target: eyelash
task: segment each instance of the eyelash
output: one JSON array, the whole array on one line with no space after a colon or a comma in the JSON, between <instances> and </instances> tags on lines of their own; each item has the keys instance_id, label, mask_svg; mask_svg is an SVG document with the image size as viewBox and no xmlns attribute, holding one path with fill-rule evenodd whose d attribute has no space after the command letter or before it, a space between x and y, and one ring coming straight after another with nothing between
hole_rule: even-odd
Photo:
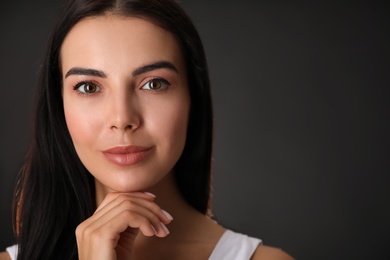
<instances>
[{"instance_id":1,"label":"eyelash","mask_svg":"<svg viewBox=\"0 0 390 260\"><path fill-rule=\"evenodd\" d=\"M146 83L141 86L141 90L142 89L150 91L155 91L153 92L165 90L167 87L171 85L168 81L162 78L153 78L149 80ZM153 81L157 81L163 86L161 86L157 89L150 89L152 88L146 89L144 88L145 86L152 83Z\"/></svg>"},{"instance_id":2,"label":"eyelash","mask_svg":"<svg viewBox=\"0 0 390 260\"><path fill-rule=\"evenodd\" d=\"M77 93L77 94L82 95L91 95L95 94L99 92L101 92L101 87L98 85L92 82L87 81L83 81L76 84L73 88ZM86 93L85 88L83 92L79 89L84 85L90 85L96 87L97 91L96 89L93 93L87 92Z\"/></svg>"},{"instance_id":3,"label":"eyelash","mask_svg":"<svg viewBox=\"0 0 390 260\"><path fill-rule=\"evenodd\" d=\"M101 92L102 90L100 86L92 82L88 81L83 81L78 83L72 88L80 95L92 95ZM167 87L171 85L168 81L162 78L152 78L142 85L140 89L156 92L165 90ZM158 83L162 85L157 89L152 89L150 85L149 89L144 87L154 82L154 81L158 81ZM96 88L96 90L92 92L88 92L85 90L85 86L88 86L86 85L92 86ZM79 89L83 86L84 86L84 92Z\"/></svg>"}]
</instances>

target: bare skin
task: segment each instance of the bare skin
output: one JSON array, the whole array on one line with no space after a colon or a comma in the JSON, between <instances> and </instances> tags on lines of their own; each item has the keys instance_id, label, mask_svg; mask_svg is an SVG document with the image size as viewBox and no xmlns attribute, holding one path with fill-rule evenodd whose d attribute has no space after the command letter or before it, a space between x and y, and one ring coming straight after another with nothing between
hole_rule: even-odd
<instances>
[{"instance_id":1,"label":"bare skin","mask_svg":"<svg viewBox=\"0 0 390 260\"><path fill-rule=\"evenodd\" d=\"M142 231L138 233L133 245L133 258L126 259L144 259L148 260L159 259L208 259L225 229L209 217L202 214L195 210L184 201L178 191L171 175L169 175L155 187L149 190L149 191L158 196L153 201L166 210L171 213L174 218L167 226L170 232L169 235L158 237L161 233L155 236L150 236L147 232L146 236ZM283 260L294 259L281 250L267 246L260 245L255 252L252 259L257 260L268 259Z\"/></svg>"},{"instance_id":2,"label":"bare skin","mask_svg":"<svg viewBox=\"0 0 390 260\"><path fill-rule=\"evenodd\" d=\"M190 101L186 77L184 61L179 44L172 34L141 18L122 17L106 15L80 21L70 32L64 42L61 52L61 63L63 75L63 97L66 122L78 155L83 163L95 178L97 209L93 215L78 226L76 230L77 246L80 260L152 259L208 259L225 230L209 217L197 211L186 202L177 188L172 171L182 152L185 143ZM265 259L286 260L292 258L280 250L260 245L251 259ZM120 154L107 154L107 150L131 146L147 148L147 152L141 151L142 157L135 151L127 158ZM8 259L6 253L0 253L1 258ZM91 70L97 72L90 75Z\"/></svg>"},{"instance_id":3,"label":"bare skin","mask_svg":"<svg viewBox=\"0 0 390 260\"><path fill-rule=\"evenodd\" d=\"M11 259L8 253L6 252L1 252L0 255L0 260L11 260Z\"/></svg>"},{"instance_id":4,"label":"bare skin","mask_svg":"<svg viewBox=\"0 0 390 260\"><path fill-rule=\"evenodd\" d=\"M154 201L171 213L174 219L167 224L170 234L166 235L160 231L157 233L163 237L154 236L150 236L146 229L147 236L135 229L133 230L138 234L133 242L133 251L131 251L132 258L126 258L127 259L190 259L188 260L208 259L222 234L226 230L208 217L198 212L186 203L179 194L172 178L169 174L159 185L149 191L159 195L155 198L148 195L138 194L132 195L150 202ZM281 250L263 245L260 245L251 258L255 260L269 259L280 260L286 260L293 259ZM88 257L95 259L125 259L127 256L119 251L118 249L114 257L106 254L103 258L101 244L97 246L99 254L97 256L93 255L87 255L83 256L82 242L78 241L80 255L80 259L92 259ZM0 254L0 260L10 259L8 254L4 252ZM105 198L120 198L119 194L110 194ZM89 240L99 243L99 241L90 238ZM170 192L160 193L163 189ZM113 253L114 249L110 252Z\"/></svg>"}]
</instances>

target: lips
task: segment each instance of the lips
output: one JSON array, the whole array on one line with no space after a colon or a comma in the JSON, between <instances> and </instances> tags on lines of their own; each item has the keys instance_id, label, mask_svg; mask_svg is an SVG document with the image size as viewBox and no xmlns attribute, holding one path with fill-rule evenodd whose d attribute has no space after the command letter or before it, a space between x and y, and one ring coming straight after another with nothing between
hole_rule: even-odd
<instances>
[{"instance_id":1,"label":"lips","mask_svg":"<svg viewBox=\"0 0 390 260\"><path fill-rule=\"evenodd\" d=\"M151 153L153 147L131 146L120 146L112 148L111 148L107 150L103 151L103 153L106 159L112 163L117 165L120 166L128 166L135 165L141 162L147 158Z\"/></svg>"}]
</instances>

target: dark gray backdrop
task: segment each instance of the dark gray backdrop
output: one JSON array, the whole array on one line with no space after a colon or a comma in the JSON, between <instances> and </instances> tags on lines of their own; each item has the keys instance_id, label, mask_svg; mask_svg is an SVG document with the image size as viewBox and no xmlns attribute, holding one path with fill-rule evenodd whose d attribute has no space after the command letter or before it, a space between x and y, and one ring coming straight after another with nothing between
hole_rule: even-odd
<instances>
[{"instance_id":1,"label":"dark gray backdrop","mask_svg":"<svg viewBox=\"0 0 390 260\"><path fill-rule=\"evenodd\" d=\"M299 259L390 259L388 247L390 230L389 151L389 48L389 5L374 1L357 1L352 5L314 1L315 3L293 3L289 1L198 1L182 0L182 5L188 10L199 30L204 41L210 68L215 111L214 202L214 213L219 222L232 229L262 238L266 244L282 248ZM28 138L31 103L36 73L45 44L62 1L33 1L21 0L0 4L0 88L0 250L13 243L10 207L15 177L22 164Z\"/></svg>"}]
</instances>

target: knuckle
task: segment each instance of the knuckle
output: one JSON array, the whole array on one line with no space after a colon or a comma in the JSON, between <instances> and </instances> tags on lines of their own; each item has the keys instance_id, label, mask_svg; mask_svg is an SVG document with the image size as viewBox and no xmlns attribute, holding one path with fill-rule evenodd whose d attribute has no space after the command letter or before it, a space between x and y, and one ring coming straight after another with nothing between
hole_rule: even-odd
<instances>
[{"instance_id":1,"label":"knuckle","mask_svg":"<svg viewBox=\"0 0 390 260\"><path fill-rule=\"evenodd\" d=\"M84 227L83 233L84 237L90 237L93 232L93 230L90 226L85 228Z\"/></svg>"},{"instance_id":2,"label":"knuckle","mask_svg":"<svg viewBox=\"0 0 390 260\"><path fill-rule=\"evenodd\" d=\"M104 233L102 228L94 230L89 233L89 236L92 241L96 241L103 237L103 233Z\"/></svg>"},{"instance_id":3,"label":"knuckle","mask_svg":"<svg viewBox=\"0 0 390 260\"><path fill-rule=\"evenodd\" d=\"M112 193L108 193L105 197L103 201L113 201L111 200L115 199L116 195Z\"/></svg>"},{"instance_id":4,"label":"knuckle","mask_svg":"<svg viewBox=\"0 0 390 260\"><path fill-rule=\"evenodd\" d=\"M127 220L133 220L135 217L133 212L129 210L126 210L120 213L120 217Z\"/></svg>"},{"instance_id":5,"label":"knuckle","mask_svg":"<svg viewBox=\"0 0 390 260\"><path fill-rule=\"evenodd\" d=\"M150 205L150 209L154 212L157 213L161 212L161 208L155 203L151 203Z\"/></svg>"},{"instance_id":6,"label":"knuckle","mask_svg":"<svg viewBox=\"0 0 390 260\"><path fill-rule=\"evenodd\" d=\"M124 194L112 193L108 193L105 198L104 200L111 201L118 200L118 199L120 200L124 198Z\"/></svg>"},{"instance_id":7,"label":"knuckle","mask_svg":"<svg viewBox=\"0 0 390 260\"><path fill-rule=\"evenodd\" d=\"M142 226L146 226L144 227L149 226L150 226L151 223L149 222L151 221L146 218L142 218L140 221L140 225Z\"/></svg>"},{"instance_id":8,"label":"knuckle","mask_svg":"<svg viewBox=\"0 0 390 260\"><path fill-rule=\"evenodd\" d=\"M121 193L119 194L115 194L116 199L123 200L128 200L129 196L126 194Z\"/></svg>"},{"instance_id":9,"label":"knuckle","mask_svg":"<svg viewBox=\"0 0 390 260\"><path fill-rule=\"evenodd\" d=\"M76 237L81 238L83 233L83 229L82 224L81 224L77 226L75 230Z\"/></svg>"},{"instance_id":10,"label":"knuckle","mask_svg":"<svg viewBox=\"0 0 390 260\"><path fill-rule=\"evenodd\" d=\"M119 204L126 209L130 209L129 210L133 209L135 205L134 204L132 201L128 200L124 200Z\"/></svg>"}]
</instances>

